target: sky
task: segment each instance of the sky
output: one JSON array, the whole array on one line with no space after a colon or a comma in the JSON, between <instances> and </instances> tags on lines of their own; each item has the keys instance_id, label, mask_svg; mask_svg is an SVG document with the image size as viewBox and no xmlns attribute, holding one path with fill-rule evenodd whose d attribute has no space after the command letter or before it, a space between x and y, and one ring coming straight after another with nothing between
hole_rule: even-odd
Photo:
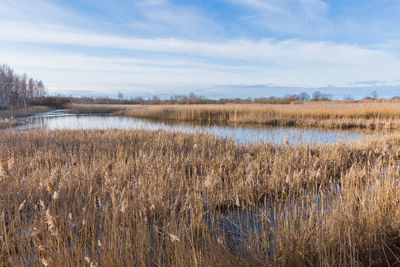
<instances>
[{"instance_id":1,"label":"sky","mask_svg":"<svg viewBox=\"0 0 400 267\"><path fill-rule=\"evenodd\" d=\"M354 97L359 98L370 95L375 90L380 97L400 96L400 1L395 0L61 0L0 0L0 64L8 64L16 71L44 81L50 94L59 94L79 96L116 96L119 91L128 97L157 95L162 97L192 93L209 98L281 96L294 93L319 91L331 94L336 98Z\"/></svg>"}]
</instances>

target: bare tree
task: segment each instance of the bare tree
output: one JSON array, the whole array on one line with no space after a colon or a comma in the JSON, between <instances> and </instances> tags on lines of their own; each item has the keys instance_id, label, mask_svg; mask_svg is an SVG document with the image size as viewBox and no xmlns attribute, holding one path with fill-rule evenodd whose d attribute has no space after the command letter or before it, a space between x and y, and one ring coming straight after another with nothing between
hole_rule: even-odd
<instances>
[{"instance_id":1,"label":"bare tree","mask_svg":"<svg viewBox=\"0 0 400 267\"><path fill-rule=\"evenodd\" d=\"M42 97L46 95L46 87L42 81L36 81L28 78L26 74L20 75L16 74L9 66L5 65L0 65L0 109L6 109L27 107L32 101L36 98Z\"/></svg>"},{"instance_id":2,"label":"bare tree","mask_svg":"<svg viewBox=\"0 0 400 267\"><path fill-rule=\"evenodd\" d=\"M317 91L312 94L312 100L319 101L324 101L329 100L333 97L329 94L322 93L319 91Z\"/></svg>"},{"instance_id":3,"label":"bare tree","mask_svg":"<svg viewBox=\"0 0 400 267\"><path fill-rule=\"evenodd\" d=\"M301 100L306 101L310 99L309 93L308 95L306 92L301 92L298 96L299 100Z\"/></svg>"}]
</instances>

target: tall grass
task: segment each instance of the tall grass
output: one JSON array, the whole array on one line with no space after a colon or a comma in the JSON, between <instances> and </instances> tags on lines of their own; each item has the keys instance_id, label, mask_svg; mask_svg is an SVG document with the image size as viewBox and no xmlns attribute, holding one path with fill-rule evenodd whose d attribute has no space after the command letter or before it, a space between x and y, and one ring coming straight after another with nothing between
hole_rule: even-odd
<instances>
[{"instance_id":1,"label":"tall grass","mask_svg":"<svg viewBox=\"0 0 400 267\"><path fill-rule=\"evenodd\" d=\"M363 102L351 103L340 101L324 102L301 102L301 104L280 105L264 104L266 105L253 104L233 105L235 104L221 105L190 105L186 106L178 105L165 105L133 106L122 114L129 116L151 119L164 120L193 121L205 123L243 124L243 123L279 126L318 127L322 128L341 129L357 128L395 130L400 129L400 103L395 101L373 102Z\"/></svg>"},{"instance_id":2,"label":"tall grass","mask_svg":"<svg viewBox=\"0 0 400 267\"><path fill-rule=\"evenodd\" d=\"M30 106L30 107L18 109L4 110L0 110L0 119L2 119L14 117L24 117L33 115L39 113L46 112L52 110L52 108L51 107L43 106Z\"/></svg>"},{"instance_id":3,"label":"tall grass","mask_svg":"<svg viewBox=\"0 0 400 267\"><path fill-rule=\"evenodd\" d=\"M16 117L21 117L30 116L39 113L50 111L51 109L50 107L40 106L32 106L27 108L8 110L0 110L0 130L3 129L11 128L24 124L24 122L13 119Z\"/></svg>"},{"instance_id":4,"label":"tall grass","mask_svg":"<svg viewBox=\"0 0 400 267\"><path fill-rule=\"evenodd\" d=\"M24 265L121 266L150 266L154 265L205 266L253 265L280 266L364 266L400 265L400 187L398 162L400 154L400 135L392 135L380 140L366 139L350 144L280 146L269 144L240 146L229 140L216 139L211 136L160 132L110 130L106 131L58 131L50 132L33 130L29 131L5 131L0 137L0 264L16 266Z\"/></svg>"},{"instance_id":5,"label":"tall grass","mask_svg":"<svg viewBox=\"0 0 400 267\"><path fill-rule=\"evenodd\" d=\"M108 114L113 113L122 112L133 106L134 105L110 104L83 104L71 103L66 105L66 107L70 113L85 114L97 114L101 113L105 114L106 113Z\"/></svg>"},{"instance_id":6,"label":"tall grass","mask_svg":"<svg viewBox=\"0 0 400 267\"><path fill-rule=\"evenodd\" d=\"M5 129L15 127L22 124L22 123L16 120L12 119L0 119L0 130L3 129Z\"/></svg>"}]
</instances>

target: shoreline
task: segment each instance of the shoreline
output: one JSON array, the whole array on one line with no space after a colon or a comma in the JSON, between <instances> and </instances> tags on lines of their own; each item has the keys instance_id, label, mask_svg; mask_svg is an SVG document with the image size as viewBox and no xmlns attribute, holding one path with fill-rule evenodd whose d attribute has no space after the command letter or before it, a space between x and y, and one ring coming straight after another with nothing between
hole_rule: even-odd
<instances>
[{"instance_id":1,"label":"shoreline","mask_svg":"<svg viewBox=\"0 0 400 267\"><path fill-rule=\"evenodd\" d=\"M67 106L68 112L75 113L84 113L88 114L109 113L115 115L160 121L179 122L191 122L203 124L246 125L272 126L322 129L353 130L392 131L400 130L400 104L397 102L358 103L336 102L313 102L300 105L245 104L209 105L127 105L93 104L70 104Z\"/></svg>"},{"instance_id":2,"label":"shoreline","mask_svg":"<svg viewBox=\"0 0 400 267\"><path fill-rule=\"evenodd\" d=\"M0 130L14 127L25 124L23 123L25 122L15 119L17 118L26 117L45 112L53 110L54 108L49 107L45 106L33 106L26 108L22 109L10 110L0 110Z\"/></svg>"}]
</instances>

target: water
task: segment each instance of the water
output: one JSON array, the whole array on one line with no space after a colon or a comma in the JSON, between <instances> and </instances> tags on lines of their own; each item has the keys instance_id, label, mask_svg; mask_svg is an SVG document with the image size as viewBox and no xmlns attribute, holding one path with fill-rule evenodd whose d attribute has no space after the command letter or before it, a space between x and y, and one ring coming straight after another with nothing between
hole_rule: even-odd
<instances>
[{"instance_id":1,"label":"water","mask_svg":"<svg viewBox=\"0 0 400 267\"><path fill-rule=\"evenodd\" d=\"M163 130L175 132L212 134L216 137L227 138L232 138L236 143L243 144L268 142L277 144L281 144L287 142L294 145L298 143L309 144L319 143L323 144L330 143L335 143L341 140L346 143L358 140L365 135L360 132L352 131L329 131L292 128L270 127L244 127L220 126L216 125L210 126L202 126L190 124L173 124L162 122L158 122L134 118L102 114L98 115L82 115L70 114L63 110L56 110L21 119L27 122L25 125L16 127L16 129L35 129L58 130L98 129L114 129L137 130L148 130L152 131Z\"/></svg>"}]
</instances>

